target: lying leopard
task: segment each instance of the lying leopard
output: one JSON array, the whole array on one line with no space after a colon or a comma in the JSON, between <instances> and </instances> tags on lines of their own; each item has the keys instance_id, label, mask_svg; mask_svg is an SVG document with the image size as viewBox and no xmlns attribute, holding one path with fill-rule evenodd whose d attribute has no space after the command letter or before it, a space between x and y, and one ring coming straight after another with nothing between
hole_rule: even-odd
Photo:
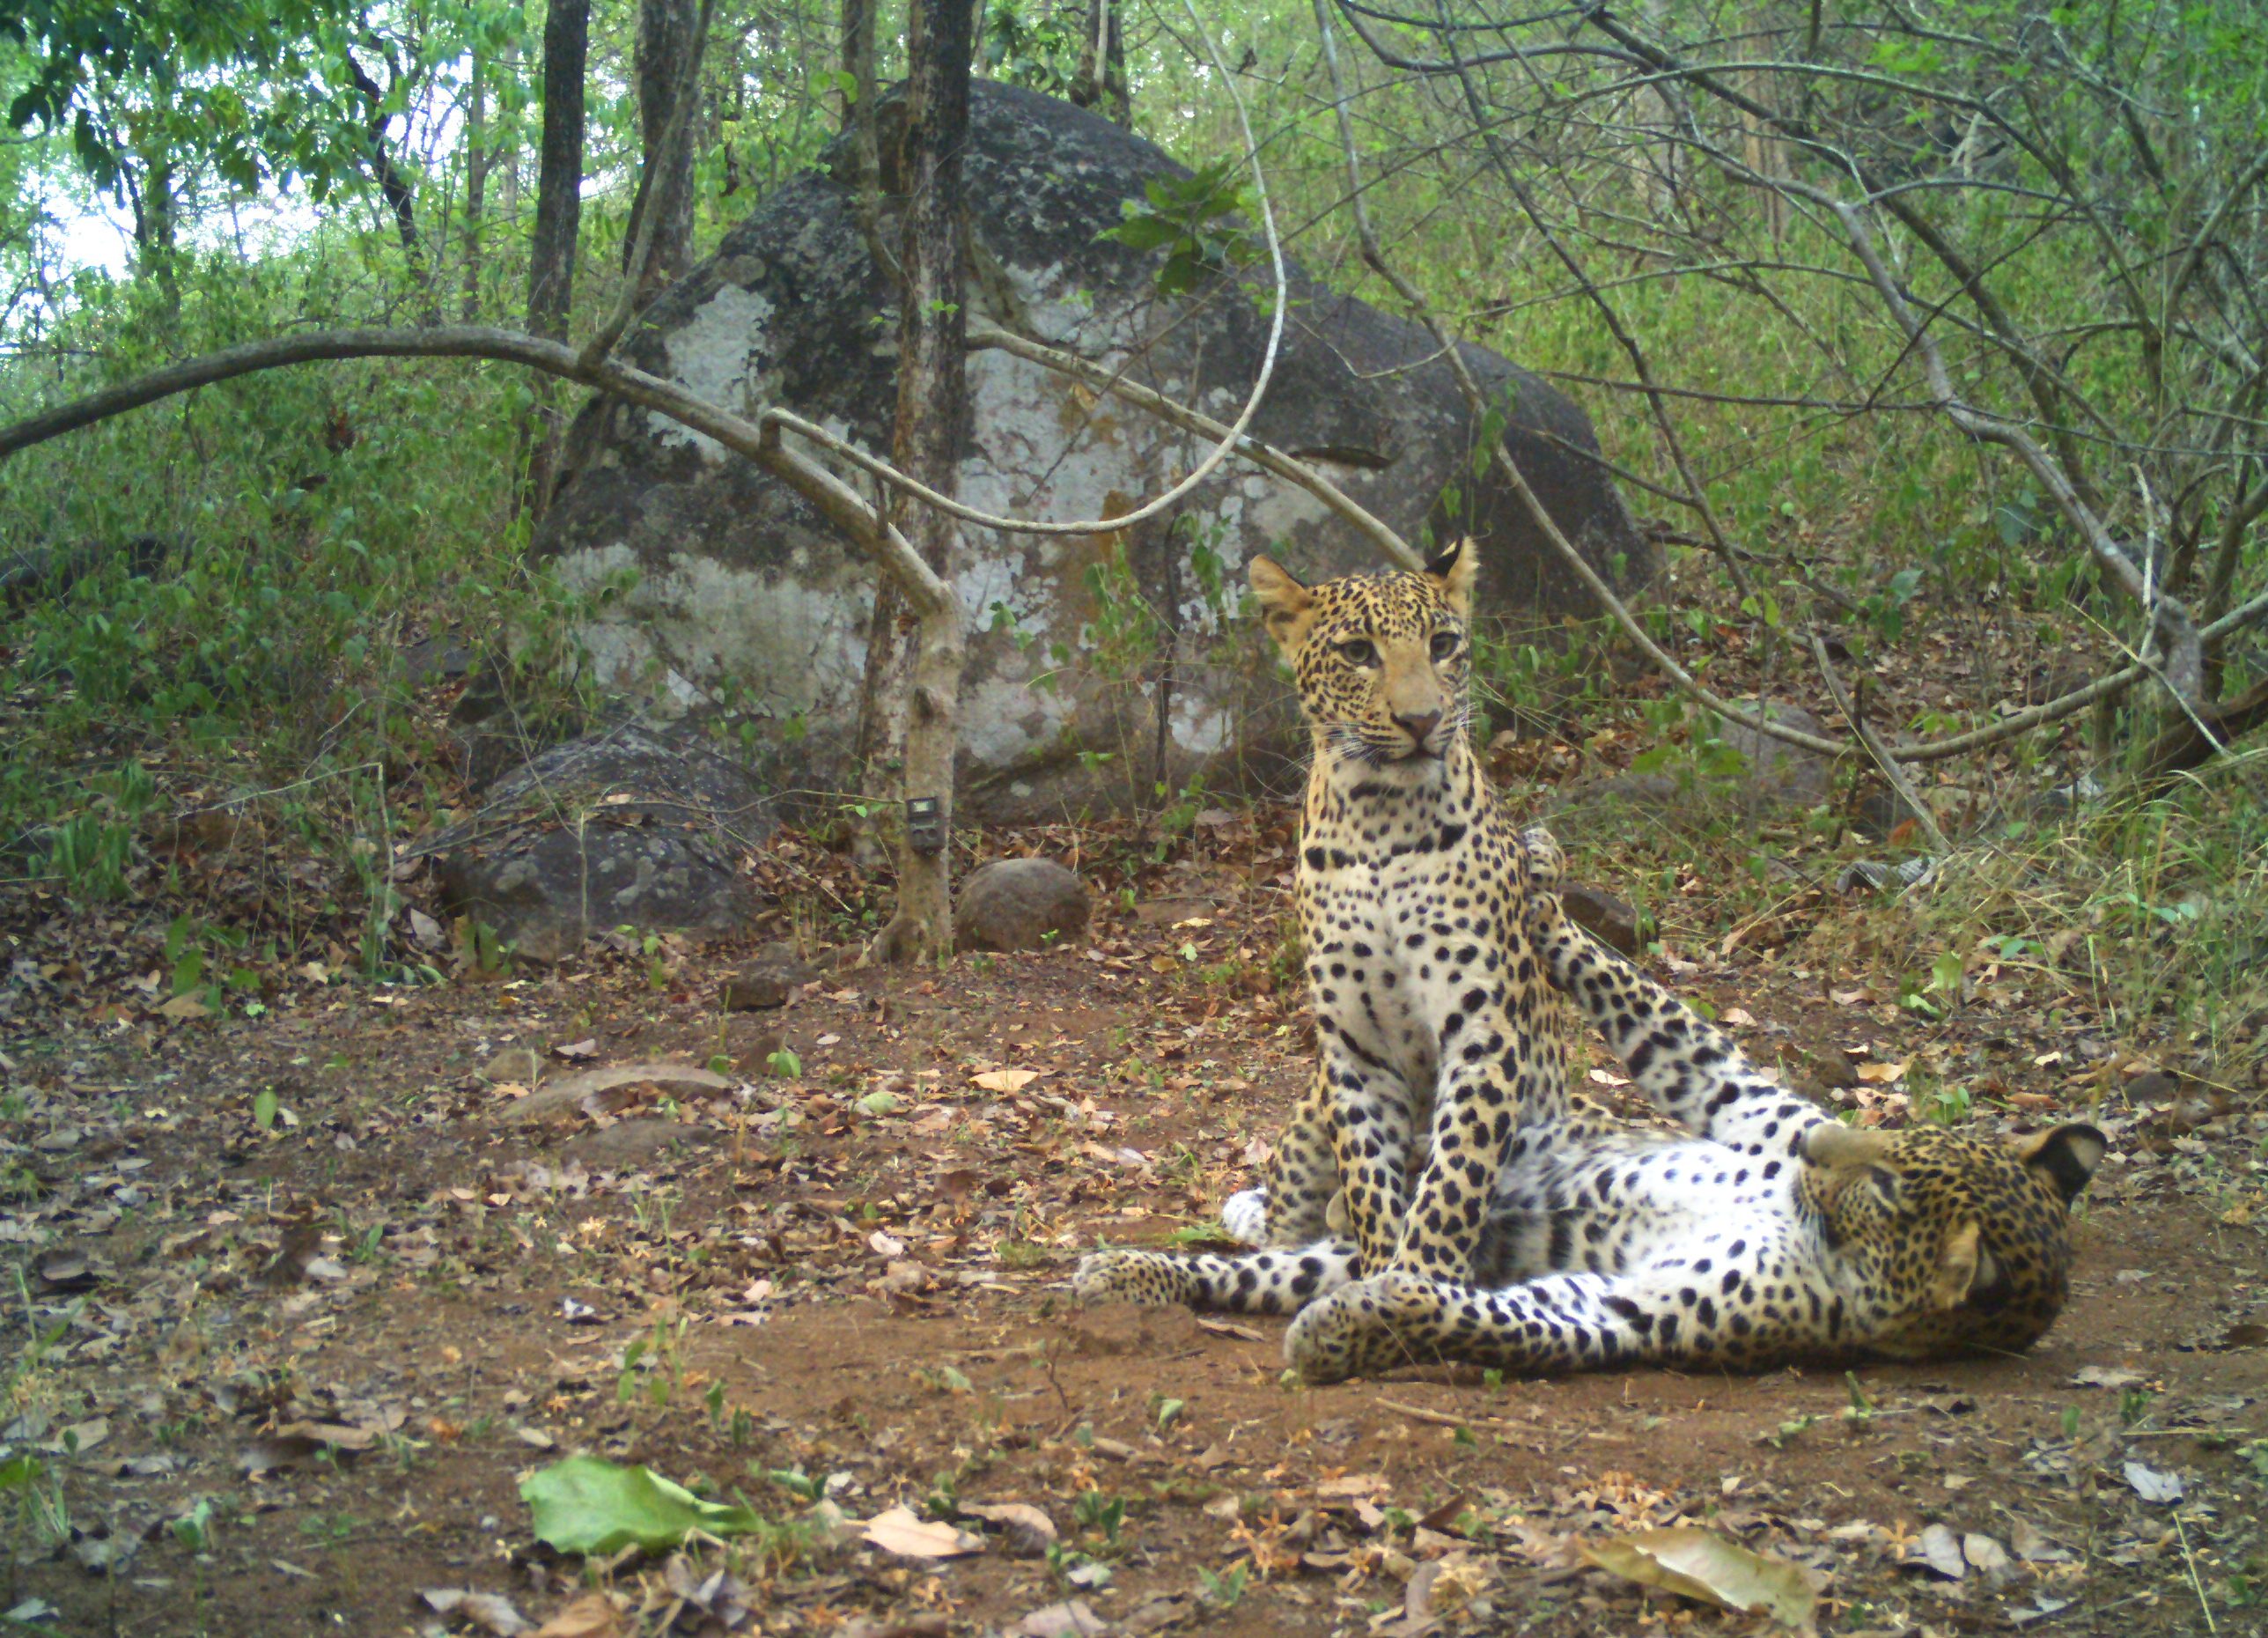
<instances>
[{"instance_id":1,"label":"lying leopard","mask_svg":"<svg viewBox=\"0 0 2268 1638\"><path fill-rule=\"evenodd\" d=\"M1546 835L1529 832L1532 888L1524 920L1554 986L1572 996L1660 1111L1687 1129L1685 1136L1636 1126L1588 1104L1528 1123L1514 1135L1467 1283L1388 1271L1363 1280L1359 1249L1342 1235L1303 1247L1211 1258L1118 1251L1090 1256L1075 1278L1081 1295L1265 1312L1300 1311L1286 1339L1286 1357L1308 1380L1327 1381L1444 1358L1540 1375L1643 1363L1756 1369L1799 1361L1916 1358L2028 1347L2052 1324L2068 1294L2068 1209L2104 1153L2101 1133L2076 1124L2005 1144L1929 1125L1890 1134L1845 1128L1759 1071L1728 1037L1565 919L1555 896L1558 853ZM1265 1239L1267 1195L1254 1190L1233 1198L1223 1215L1232 1233L1252 1244Z\"/></svg>"},{"instance_id":2,"label":"lying leopard","mask_svg":"<svg viewBox=\"0 0 2268 1638\"><path fill-rule=\"evenodd\" d=\"M1371 1373L1418 1359L1451 1358L1541 1374L1644 1362L1756 1369L1810 1359L1918 1357L2026 1347L2049 1327L2067 1295L2068 1205L2090 1177L2104 1146L2094 1128L2072 1125L2007 1145L1927 1125L1890 1135L1845 1128L1764 1074L1722 1034L1558 916L1556 902L1540 897L1529 918L1556 985L1571 992L1658 1106L1695 1136L1638 1128L1594 1107L1526 1126L1516 1135L1476 1256L1475 1282L1457 1285L1390 1273L1355 1283L1360 1253L1345 1238L1226 1258L1120 1251L1091 1256L1077 1276L1082 1295L1300 1315L1286 1340L1287 1357L1313 1380ZM1256 1190L1232 1199L1224 1219L1248 1243L1264 1237L1266 1196Z\"/></svg>"}]
</instances>

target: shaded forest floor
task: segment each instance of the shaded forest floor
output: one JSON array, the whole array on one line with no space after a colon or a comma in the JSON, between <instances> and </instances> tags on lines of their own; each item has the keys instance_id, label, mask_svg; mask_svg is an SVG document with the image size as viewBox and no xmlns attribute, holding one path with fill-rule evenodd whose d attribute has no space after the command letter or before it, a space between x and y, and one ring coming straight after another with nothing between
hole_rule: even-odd
<instances>
[{"instance_id":1,"label":"shaded forest floor","mask_svg":"<svg viewBox=\"0 0 2268 1638\"><path fill-rule=\"evenodd\" d=\"M1064 1277L1094 1243L1156 1243L1204 1222L1244 1179L1304 1074L1302 1011L1272 970L1289 880L1287 815L1207 813L1166 863L1120 848L1124 883L1084 945L905 973L827 968L777 1012L719 1014L716 987L733 953L637 948L549 970L424 989L298 983L252 1018L171 1021L144 1007L55 1006L7 1045L8 1243L20 1330L7 1441L43 1471L9 1495L11 1605L68 1633L387 1633L450 1625L420 1599L426 1589L498 1594L535 1624L584 1592L584 1569L534 1545L516 1485L534 1467L584 1449L751 1501L768 1528L671 1566L633 1559L593 1574L622 1605L619 1630L897 1633L1216 1630L1256 1633L1746 1631L1750 1624L1580 1568L1574 1544L1642 1526L1688 1522L1816 1570L1831 1633L2176 1634L2261 1631L2268 1487L2268 1193L2257 1096L2201 1108L2080 1007L1975 1004L1935 1024L1845 978L1820 952L1839 911L1830 899L1754 948L1666 932L1668 972L1817 1096L1911 1118L1901 1062L1950 1064L1980 1095L1961 1118L2014 1126L2083 1110L2111 1133L2114 1151L2086 1201L2072 1305L2044 1343L2022 1359L1745 1379L1643 1371L1549 1383L1437 1369L1319 1390L1280 1381L1279 1324L1070 1304ZM706 1096L639 1084L529 1120L530 1098L594 1066L703 1063L722 1051L738 1090ZM976 1551L939 1560L884 1553L843 1525L900 1506L957 1523ZM968 1510L1007 1502L1040 1509L1039 1526Z\"/></svg>"}]
</instances>

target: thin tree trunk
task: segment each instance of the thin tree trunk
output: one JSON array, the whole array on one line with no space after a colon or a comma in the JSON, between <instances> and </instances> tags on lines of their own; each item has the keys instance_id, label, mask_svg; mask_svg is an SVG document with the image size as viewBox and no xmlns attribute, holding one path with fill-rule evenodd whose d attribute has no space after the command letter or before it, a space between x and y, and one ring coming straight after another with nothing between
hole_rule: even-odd
<instances>
[{"instance_id":1,"label":"thin tree trunk","mask_svg":"<svg viewBox=\"0 0 2268 1638\"><path fill-rule=\"evenodd\" d=\"M589 0L551 0L545 22L542 74L543 110L535 225L530 250L528 329L538 337L563 341L568 333L578 235L585 126L585 90L588 40ZM539 382L532 424L523 434L528 454L523 505L539 519L549 506L556 461L560 417L556 390L548 379Z\"/></svg>"},{"instance_id":2,"label":"thin tree trunk","mask_svg":"<svg viewBox=\"0 0 2268 1638\"><path fill-rule=\"evenodd\" d=\"M672 153L667 137L679 96L690 86L697 98L697 82L690 78L705 42L696 39L696 0L640 0L636 66L644 164L632 221L638 224L651 210L654 220L644 267L633 269L629 262L636 248L636 235L625 240L623 269L636 283L637 304L644 304L686 271L691 262L694 196L691 141L680 142Z\"/></svg>"},{"instance_id":3,"label":"thin tree trunk","mask_svg":"<svg viewBox=\"0 0 2268 1638\"><path fill-rule=\"evenodd\" d=\"M1123 31L1123 0L1087 0L1079 67L1071 89L1071 100L1079 107L1096 108L1115 123L1131 128L1131 111L1126 70Z\"/></svg>"},{"instance_id":4,"label":"thin tree trunk","mask_svg":"<svg viewBox=\"0 0 2268 1638\"><path fill-rule=\"evenodd\" d=\"M877 85L876 14L880 0L843 0L841 17L842 69L851 83L843 94L842 128L850 137L847 182L852 191L851 205L855 222L876 266L890 277L897 277L896 260L883 240L880 225L880 171L875 106Z\"/></svg>"},{"instance_id":5,"label":"thin tree trunk","mask_svg":"<svg viewBox=\"0 0 2268 1638\"><path fill-rule=\"evenodd\" d=\"M907 126L902 167L907 200L900 255L902 275L898 387L892 461L898 469L949 496L957 493L958 460L967 435L963 269L967 254L963 175L973 41L974 0L914 0L911 18ZM924 849L910 827L901 825L897 837L898 890L895 915L875 944L879 959L898 961L943 956L952 946L950 838L958 697L962 658L961 609L952 601L925 613L909 638L902 621L890 623L887 664L906 680L893 699L898 793L907 801L933 800L946 845ZM894 498L898 525L934 573L950 583L960 542L954 520L934 509Z\"/></svg>"},{"instance_id":6,"label":"thin tree trunk","mask_svg":"<svg viewBox=\"0 0 2268 1638\"><path fill-rule=\"evenodd\" d=\"M495 170L498 187L498 212L509 232L516 232L521 202L520 121L515 116L507 126L502 143L493 153L490 162ZM516 48L506 51L500 59L497 85L512 87L511 101L518 101L521 70L520 56ZM499 114L505 111L508 101L500 89L497 105Z\"/></svg>"},{"instance_id":7,"label":"thin tree trunk","mask_svg":"<svg viewBox=\"0 0 2268 1638\"><path fill-rule=\"evenodd\" d=\"M476 322L481 306L483 218L490 159L486 114L486 58L477 51L473 54L466 114L467 151L467 191L465 210L465 255L460 314L465 323Z\"/></svg>"},{"instance_id":8,"label":"thin tree trunk","mask_svg":"<svg viewBox=\"0 0 2268 1638\"><path fill-rule=\"evenodd\" d=\"M387 93L350 52L346 53L346 60L351 79L367 104L364 129L370 170L395 222L397 235L414 282L424 283L424 254L416 218L414 188L388 149L385 133L392 116L383 107ZM428 314L430 322L438 315Z\"/></svg>"},{"instance_id":9,"label":"thin tree trunk","mask_svg":"<svg viewBox=\"0 0 2268 1638\"><path fill-rule=\"evenodd\" d=\"M149 158L137 188L129 167L125 178L132 207L135 244L135 269L137 277L149 280L159 292L163 310L169 320L179 317L180 302L177 262L179 204L172 164L162 153Z\"/></svg>"}]
</instances>

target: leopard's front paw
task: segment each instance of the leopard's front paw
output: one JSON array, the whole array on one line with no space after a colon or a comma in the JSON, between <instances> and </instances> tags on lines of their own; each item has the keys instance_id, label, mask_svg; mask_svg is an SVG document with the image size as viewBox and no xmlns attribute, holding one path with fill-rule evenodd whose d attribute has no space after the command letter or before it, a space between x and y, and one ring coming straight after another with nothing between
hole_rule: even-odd
<instances>
[{"instance_id":1,"label":"leopard's front paw","mask_svg":"<svg viewBox=\"0 0 2268 1638\"><path fill-rule=\"evenodd\" d=\"M1233 1193L1223 1205L1220 1225L1231 1238L1248 1247L1260 1247L1268 1244L1268 1193L1265 1188L1256 1187Z\"/></svg>"},{"instance_id":2,"label":"leopard's front paw","mask_svg":"<svg viewBox=\"0 0 2268 1638\"><path fill-rule=\"evenodd\" d=\"M1195 1280L1185 1264L1169 1255L1139 1250L1123 1249L1094 1251L1083 1258L1072 1275L1072 1291L1080 1302L1087 1303L1117 1301L1152 1306L1189 1305L1196 1295Z\"/></svg>"},{"instance_id":3,"label":"leopard's front paw","mask_svg":"<svg viewBox=\"0 0 2268 1638\"><path fill-rule=\"evenodd\" d=\"M1564 852L1549 830L1539 825L1528 827L1521 833L1521 842L1526 853L1533 889L1540 893L1551 894L1558 891L1564 875L1565 861Z\"/></svg>"},{"instance_id":4,"label":"leopard's front paw","mask_svg":"<svg viewBox=\"0 0 2268 1638\"><path fill-rule=\"evenodd\" d=\"M1418 1360L1402 1328L1422 1307L1425 1281L1419 1276L1389 1272L1361 1280L1329 1293L1302 1310L1287 1331L1285 1344L1285 1362L1306 1382L1321 1384L1355 1376L1374 1376Z\"/></svg>"}]
</instances>

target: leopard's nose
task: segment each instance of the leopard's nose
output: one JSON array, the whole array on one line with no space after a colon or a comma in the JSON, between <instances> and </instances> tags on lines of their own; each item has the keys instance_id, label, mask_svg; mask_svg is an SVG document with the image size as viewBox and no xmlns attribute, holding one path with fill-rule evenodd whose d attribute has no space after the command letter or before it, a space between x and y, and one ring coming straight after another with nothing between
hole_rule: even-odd
<instances>
[{"instance_id":1,"label":"leopard's nose","mask_svg":"<svg viewBox=\"0 0 2268 1638\"><path fill-rule=\"evenodd\" d=\"M1441 721L1442 712L1437 709L1425 712L1407 714L1396 713L1392 719L1411 736L1414 742L1423 744Z\"/></svg>"}]
</instances>

